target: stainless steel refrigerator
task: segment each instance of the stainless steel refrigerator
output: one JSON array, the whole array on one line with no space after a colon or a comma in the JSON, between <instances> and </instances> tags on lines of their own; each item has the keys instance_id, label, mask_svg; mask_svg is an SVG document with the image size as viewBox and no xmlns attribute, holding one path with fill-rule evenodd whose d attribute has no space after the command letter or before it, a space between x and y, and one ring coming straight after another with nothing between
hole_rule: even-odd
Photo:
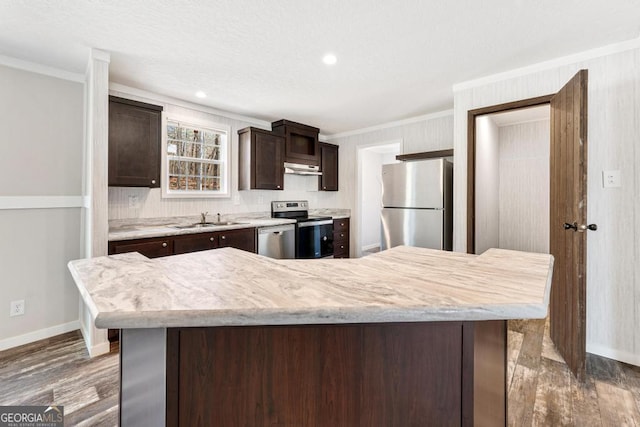
<instances>
[{"instance_id":1,"label":"stainless steel refrigerator","mask_svg":"<svg viewBox=\"0 0 640 427\"><path fill-rule=\"evenodd\" d=\"M382 166L382 187L383 185L381 220L381 250L401 245L447 250L452 250L453 166L451 162L445 159L428 159L430 160L411 161L385 165Z\"/></svg>"}]
</instances>

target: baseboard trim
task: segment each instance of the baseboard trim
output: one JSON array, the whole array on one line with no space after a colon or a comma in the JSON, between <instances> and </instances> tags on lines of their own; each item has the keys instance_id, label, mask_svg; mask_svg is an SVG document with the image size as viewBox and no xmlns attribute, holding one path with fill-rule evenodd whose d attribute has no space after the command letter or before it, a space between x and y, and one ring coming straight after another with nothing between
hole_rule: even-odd
<instances>
[{"instance_id":1,"label":"baseboard trim","mask_svg":"<svg viewBox=\"0 0 640 427\"><path fill-rule=\"evenodd\" d=\"M80 329L80 324L78 320L38 330L21 335L0 340L0 351L5 350L23 345L32 343L36 341L48 338L65 333Z\"/></svg>"},{"instance_id":2,"label":"baseboard trim","mask_svg":"<svg viewBox=\"0 0 640 427\"><path fill-rule=\"evenodd\" d=\"M362 251L365 251L373 249L378 248L380 247L380 243L375 243L373 244L368 245L361 247Z\"/></svg>"},{"instance_id":3,"label":"baseboard trim","mask_svg":"<svg viewBox=\"0 0 640 427\"><path fill-rule=\"evenodd\" d=\"M640 355L631 353L626 351L623 351L596 344L587 344L586 349L587 352L611 359L626 363L637 366L640 366Z\"/></svg>"},{"instance_id":4,"label":"baseboard trim","mask_svg":"<svg viewBox=\"0 0 640 427\"><path fill-rule=\"evenodd\" d=\"M80 331L83 337L85 343L85 347L86 347L90 357L91 358L105 354L110 352L110 345L109 341L99 343L94 345L91 339L88 339L88 333L84 328L82 323L80 323Z\"/></svg>"}]
</instances>

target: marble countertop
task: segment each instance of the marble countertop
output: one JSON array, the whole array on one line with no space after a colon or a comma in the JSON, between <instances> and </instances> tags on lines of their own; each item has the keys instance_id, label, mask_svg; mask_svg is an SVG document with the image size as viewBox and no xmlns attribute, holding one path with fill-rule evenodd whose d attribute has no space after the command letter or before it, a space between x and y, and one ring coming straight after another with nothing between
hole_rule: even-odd
<instances>
[{"instance_id":1,"label":"marble countertop","mask_svg":"<svg viewBox=\"0 0 640 427\"><path fill-rule=\"evenodd\" d=\"M552 255L492 249L478 256L467 254L401 246L359 259L298 260L277 260L231 248L226 248L154 259L149 259L137 253L130 253L69 262L69 268L81 294L98 328L130 328L343 323L484 320L524 318L544 318L547 313L553 263Z\"/></svg>"},{"instance_id":2,"label":"marble countertop","mask_svg":"<svg viewBox=\"0 0 640 427\"><path fill-rule=\"evenodd\" d=\"M159 218L150 218L115 220L109 221L108 241L118 241L144 238L169 236L221 231L236 229L256 227L264 227L295 223L294 220L271 218L270 212L255 212L257 213L233 214L222 215L220 220L237 222L238 224L208 227L186 228L180 228L175 226L182 226L199 222L201 218L192 216ZM312 209L309 214L329 216L335 219L350 218L350 210L346 209ZM208 221L216 221L215 213L207 216Z\"/></svg>"}]
</instances>

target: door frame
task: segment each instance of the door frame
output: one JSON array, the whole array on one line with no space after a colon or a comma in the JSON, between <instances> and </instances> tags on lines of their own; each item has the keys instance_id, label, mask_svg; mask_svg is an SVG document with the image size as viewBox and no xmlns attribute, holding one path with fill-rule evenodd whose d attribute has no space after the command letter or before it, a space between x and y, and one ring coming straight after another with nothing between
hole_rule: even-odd
<instances>
[{"instance_id":1,"label":"door frame","mask_svg":"<svg viewBox=\"0 0 640 427\"><path fill-rule=\"evenodd\" d=\"M355 219L353 214L352 216L351 227L354 234L350 241L354 243L352 253L357 257L362 257L362 214L363 210L362 203L362 151L369 148L390 145L398 145L400 154L404 153L404 138L395 138L397 139L384 140L372 142L364 142L355 146L356 156L356 201L354 205Z\"/></svg>"},{"instance_id":2,"label":"door frame","mask_svg":"<svg viewBox=\"0 0 640 427\"><path fill-rule=\"evenodd\" d=\"M542 105L546 104L550 104L551 99L556 93L517 101L516 101L480 108L468 111L467 130L467 225L466 252L470 254L475 254L475 192L476 148L476 117L488 114L505 112L507 111Z\"/></svg>"}]
</instances>

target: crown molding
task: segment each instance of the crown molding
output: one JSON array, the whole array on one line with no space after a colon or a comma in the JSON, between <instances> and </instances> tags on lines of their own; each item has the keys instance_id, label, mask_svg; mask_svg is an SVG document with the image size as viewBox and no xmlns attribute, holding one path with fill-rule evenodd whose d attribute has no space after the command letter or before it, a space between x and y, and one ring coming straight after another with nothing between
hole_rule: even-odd
<instances>
[{"instance_id":1,"label":"crown molding","mask_svg":"<svg viewBox=\"0 0 640 427\"><path fill-rule=\"evenodd\" d=\"M81 83L85 83L85 78L84 74L71 72L66 70L61 69L40 64L15 58L7 56L0 55L0 65L35 73L48 76L70 81Z\"/></svg>"},{"instance_id":2,"label":"crown molding","mask_svg":"<svg viewBox=\"0 0 640 427\"><path fill-rule=\"evenodd\" d=\"M324 136L328 142L337 139L371 132L396 127L421 122L444 117L451 116L454 114L453 109L442 111L395 121L373 126Z\"/></svg>"},{"instance_id":3,"label":"crown molding","mask_svg":"<svg viewBox=\"0 0 640 427\"><path fill-rule=\"evenodd\" d=\"M640 48L640 37L638 38L629 40L573 54L515 69L459 83L453 85L453 93L465 90L531 74L592 59Z\"/></svg>"},{"instance_id":4,"label":"crown molding","mask_svg":"<svg viewBox=\"0 0 640 427\"><path fill-rule=\"evenodd\" d=\"M109 87L110 94L117 92L131 96L141 101L154 101L158 103L169 104L198 111L212 114L224 117L230 119L243 121L267 129L271 129L271 122L261 120L251 117L233 113L175 98L150 92L142 89L135 88L118 83L110 82Z\"/></svg>"}]
</instances>

